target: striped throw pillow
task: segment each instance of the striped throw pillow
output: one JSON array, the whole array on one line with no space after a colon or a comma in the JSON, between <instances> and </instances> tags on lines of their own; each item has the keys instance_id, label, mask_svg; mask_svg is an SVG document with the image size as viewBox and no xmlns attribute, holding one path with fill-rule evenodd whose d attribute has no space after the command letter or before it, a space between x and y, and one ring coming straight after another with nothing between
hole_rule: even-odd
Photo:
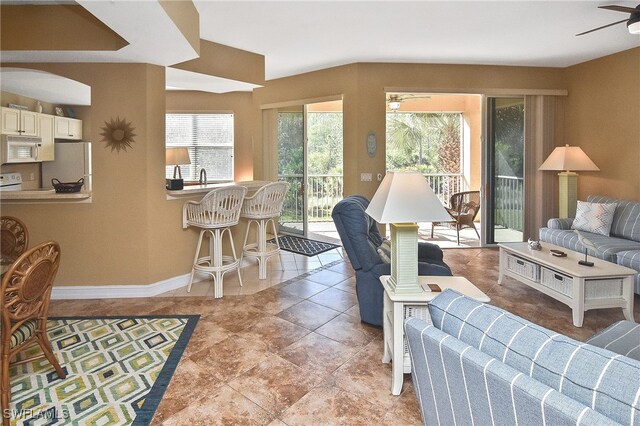
<instances>
[{"instance_id":1,"label":"striped throw pillow","mask_svg":"<svg viewBox=\"0 0 640 426\"><path fill-rule=\"evenodd\" d=\"M609 236L617 203L596 203L577 201L576 216L572 224L572 229Z\"/></svg>"}]
</instances>

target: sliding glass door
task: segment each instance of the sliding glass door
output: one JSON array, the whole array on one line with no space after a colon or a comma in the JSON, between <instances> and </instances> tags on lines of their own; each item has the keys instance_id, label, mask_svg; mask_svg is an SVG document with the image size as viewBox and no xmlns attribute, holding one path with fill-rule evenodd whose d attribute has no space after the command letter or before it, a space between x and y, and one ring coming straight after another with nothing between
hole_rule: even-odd
<instances>
[{"instance_id":1,"label":"sliding glass door","mask_svg":"<svg viewBox=\"0 0 640 426\"><path fill-rule=\"evenodd\" d=\"M342 101L336 100L282 108L277 110L278 170L278 179L287 181L292 185L286 198L281 222L283 231L311 238L339 239L331 217L331 212L336 203L342 199L343 189L343 124Z\"/></svg>"},{"instance_id":2,"label":"sliding glass door","mask_svg":"<svg viewBox=\"0 0 640 426\"><path fill-rule=\"evenodd\" d=\"M487 157L486 180L488 192L486 226L487 231L486 244L523 241L524 196L524 136L525 110L523 97L488 97L487 102Z\"/></svg>"},{"instance_id":3,"label":"sliding glass door","mask_svg":"<svg viewBox=\"0 0 640 426\"><path fill-rule=\"evenodd\" d=\"M307 198L305 193L307 180L306 171L306 142L305 107L301 105L279 109L277 115L278 125L278 179L288 181L291 186L286 196L280 221L281 230L290 234L307 236L307 210L306 206Z\"/></svg>"}]
</instances>

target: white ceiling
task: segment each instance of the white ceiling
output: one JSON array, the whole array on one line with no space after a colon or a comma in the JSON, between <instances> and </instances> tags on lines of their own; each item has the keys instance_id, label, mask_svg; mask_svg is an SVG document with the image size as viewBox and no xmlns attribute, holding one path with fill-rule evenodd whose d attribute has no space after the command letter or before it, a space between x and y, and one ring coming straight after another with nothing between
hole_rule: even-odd
<instances>
[{"instance_id":1,"label":"white ceiling","mask_svg":"<svg viewBox=\"0 0 640 426\"><path fill-rule=\"evenodd\" d=\"M0 67L0 90L16 94L55 104L72 105L91 105L91 87L80 82L46 72L19 68L5 67Z\"/></svg>"},{"instance_id":2,"label":"white ceiling","mask_svg":"<svg viewBox=\"0 0 640 426\"><path fill-rule=\"evenodd\" d=\"M627 18L628 14L600 9L596 6L614 4L635 8L638 1L338 1L217 1L193 0L200 14L201 38L265 55L266 80L354 62L388 62L478 64L564 67L635 47L640 45L640 35L629 34L624 23L576 38L577 33Z\"/></svg>"},{"instance_id":3,"label":"white ceiling","mask_svg":"<svg viewBox=\"0 0 640 426\"><path fill-rule=\"evenodd\" d=\"M390 0L366 1L316 1L294 0L229 1L193 0L200 14L201 38L264 55L267 80L354 62L384 62L482 64L563 67L640 46L640 35L630 35L624 23L579 37L574 34L626 18L628 14L598 9L598 5L613 4L635 7L637 1L540 1L455 1L412 1ZM156 0L77 0L80 4L128 41L129 45L115 52L69 51L1 51L1 62L140 62L168 66L198 56ZM256 85L185 71L170 70L167 74L166 88L174 90L201 90L219 93L234 91L251 91ZM9 3L50 3L37 0L9 0Z\"/></svg>"}]
</instances>

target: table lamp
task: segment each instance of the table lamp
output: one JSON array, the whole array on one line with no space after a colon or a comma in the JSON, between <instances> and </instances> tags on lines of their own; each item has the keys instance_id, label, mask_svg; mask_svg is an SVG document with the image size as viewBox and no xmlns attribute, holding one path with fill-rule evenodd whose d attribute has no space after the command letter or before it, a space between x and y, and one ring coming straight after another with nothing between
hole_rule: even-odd
<instances>
[{"instance_id":1,"label":"table lamp","mask_svg":"<svg viewBox=\"0 0 640 426\"><path fill-rule=\"evenodd\" d=\"M391 231L391 277L389 281L390 286L398 293L415 293L423 291L418 282L418 227L417 222L451 221L451 218L427 182L424 176L417 171L398 171L387 173L366 210L367 214L380 223L389 223Z\"/></svg>"},{"instance_id":2,"label":"table lamp","mask_svg":"<svg viewBox=\"0 0 640 426\"><path fill-rule=\"evenodd\" d=\"M183 181L179 165L187 165L191 163L187 148L166 148L166 165L174 165L173 179L166 179L166 189L173 190L179 190L183 189Z\"/></svg>"},{"instance_id":3,"label":"table lamp","mask_svg":"<svg viewBox=\"0 0 640 426\"><path fill-rule=\"evenodd\" d=\"M561 147L556 147L554 150L538 169L545 170L562 171L558 173L559 179L559 218L571 218L575 217L577 201L577 178L578 174L574 171L598 171L600 170L584 152L581 148L576 146L573 147L568 145Z\"/></svg>"}]
</instances>

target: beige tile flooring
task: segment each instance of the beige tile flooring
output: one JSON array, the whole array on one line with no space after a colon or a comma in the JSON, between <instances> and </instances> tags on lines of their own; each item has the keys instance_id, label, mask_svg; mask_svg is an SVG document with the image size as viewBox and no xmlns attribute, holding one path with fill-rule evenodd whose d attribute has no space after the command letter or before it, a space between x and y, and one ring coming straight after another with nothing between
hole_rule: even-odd
<instances>
[{"instance_id":1,"label":"beige tile flooring","mask_svg":"<svg viewBox=\"0 0 640 426\"><path fill-rule=\"evenodd\" d=\"M360 323L352 268L339 249L312 258L284 253L281 258L272 258L269 263L269 279L258 281L256 264L246 262L242 272L244 286L240 287L236 276L230 272L225 279L223 299L214 299L210 282L196 283L190 295L183 288L152 299L126 299L67 301L57 300L51 301L51 315L201 314L201 318L182 359L153 420L154 425L206 425L227 424L284 425L421 425L420 414L409 375L405 375L405 382L401 396L392 396L390 392L391 365L382 364L382 330ZM493 249L447 249L444 258L456 274L465 276L491 297L492 303L544 326L581 340L623 317L620 309L587 311L583 328L572 327L570 308L511 279L502 286L497 286L498 252ZM640 319L640 300L636 295L635 320Z\"/></svg>"}]
</instances>

